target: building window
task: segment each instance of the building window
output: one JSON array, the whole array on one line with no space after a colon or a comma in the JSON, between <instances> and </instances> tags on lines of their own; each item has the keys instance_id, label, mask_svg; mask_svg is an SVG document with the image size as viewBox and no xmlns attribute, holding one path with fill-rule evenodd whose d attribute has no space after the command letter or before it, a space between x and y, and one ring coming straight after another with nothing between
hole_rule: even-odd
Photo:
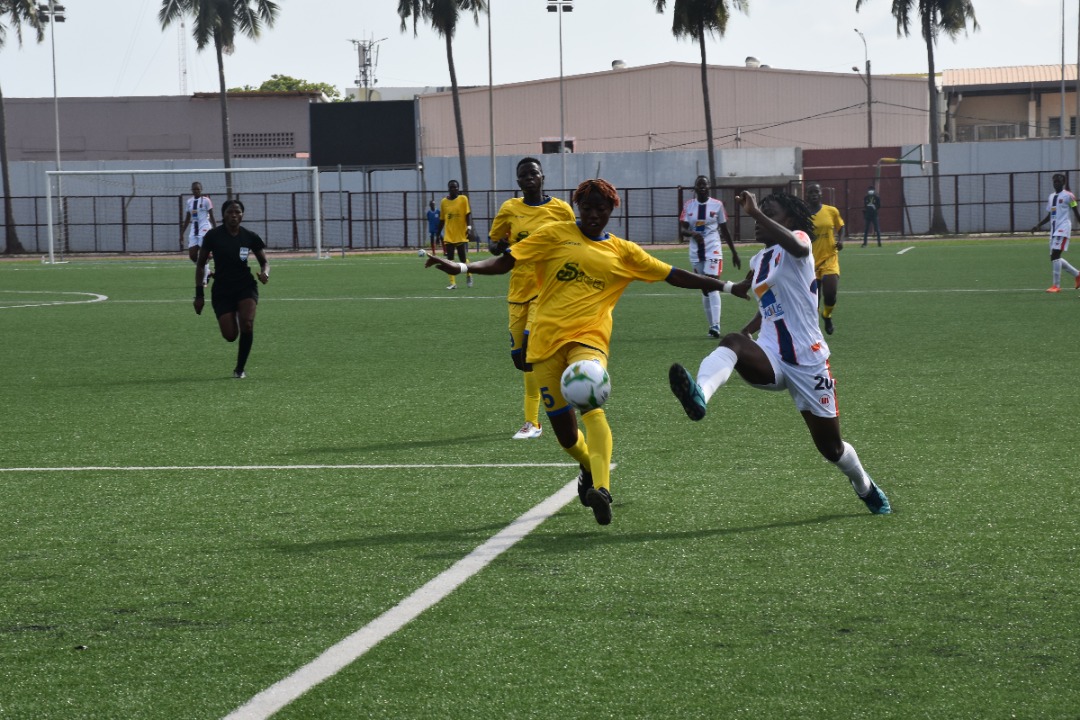
<instances>
[{"instance_id":1,"label":"building window","mask_svg":"<svg viewBox=\"0 0 1080 720\"><path fill-rule=\"evenodd\" d=\"M558 137L553 139L541 139L542 153L545 154L554 154L558 153L560 140ZM574 153L574 140L566 137L564 147L564 152L570 153Z\"/></svg>"},{"instance_id":2,"label":"building window","mask_svg":"<svg viewBox=\"0 0 1080 720\"><path fill-rule=\"evenodd\" d=\"M1061 137L1061 116L1050 117L1048 123L1048 127L1047 138ZM1069 122L1069 135L1075 136L1077 128L1077 116L1071 116Z\"/></svg>"}]
</instances>

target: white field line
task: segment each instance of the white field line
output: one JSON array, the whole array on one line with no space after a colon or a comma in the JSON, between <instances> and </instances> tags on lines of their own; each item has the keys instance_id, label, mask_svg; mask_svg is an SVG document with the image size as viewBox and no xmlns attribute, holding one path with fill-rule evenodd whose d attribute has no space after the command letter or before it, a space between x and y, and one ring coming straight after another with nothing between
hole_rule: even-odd
<instances>
[{"instance_id":1,"label":"white field line","mask_svg":"<svg viewBox=\"0 0 1080 720\"><path fill-rule=\"evenodd\" d=\"M97 303L108 300L107 296L95 293L83 292L43 291L28 291L2 290L0 293L23 295L70 295L81 296L80 299L65 300L31 303L16 302L16 304L4 304L11 300L0 300L0 309L39 307L62 305L84 304Z\"/></svg>"},{"instance_id":2,"label":"white field line","mask_svg":"<svg viewBox=\"0 0 1080 720\"><path fill-rule=\"evenodd\" d=\"M479 463L443 464L417 463L415 464L320 464L298 465L203 465L177 466L81 466L59 467L0 467L0 473L25 472L81 472L94 471L127 472L209 470L261 471L270 470L324 470L331 469L354 470L451 468L547 468L576 467L574 463Z\"/></svg>"},{"instance_id":3,"label":"white field line","mask_svg":"<svg viewBox=\"0 0 1080 720\"><path fill-rule=\"evenodd\" d=\"M501 531L389 610L365 626L328 649L309 663L254 696L244 704L226 716L224 720L265 720L318 684L336 674L382 641L443 599L492 561L519 541L576 497L576 479L566 484L554 494L525 513Z\"/></svg>"},{"instance_id":4,"label":"white field line","mask_svg":"<svg viewBox=\"0 0 1080 720\"><path fill-rule=\"evenodd\" d=\"M911 250L915 250L915 246L910 246L901 250L896 253L898 255L902 255L906 253Z\"/></svg>"}]
</instances>

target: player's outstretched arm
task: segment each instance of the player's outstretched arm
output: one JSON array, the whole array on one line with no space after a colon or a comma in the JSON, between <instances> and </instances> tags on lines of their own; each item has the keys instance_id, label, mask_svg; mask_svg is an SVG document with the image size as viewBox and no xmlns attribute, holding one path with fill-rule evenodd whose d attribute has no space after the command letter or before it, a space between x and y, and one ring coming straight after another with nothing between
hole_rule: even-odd
<instances>
[{"instance_id":1,"label":"player's outstretched arm","mask_svg":"<svg viewBox=\"0 0 1080 720\"><path fill-rule=\"evenodd\" d=\"M753 193L746 191L737 194L736 199L747 214L774 239L780 247L795 257L807 257L810 253L810 245L799 240L792 231L765 215L760 209Z\"/></svg>"},{"instance_id":2,"label":"player's outstretched arm","mask_svg":"<svg viewBox=\"0 0 1080 720\"><path fill-rule=\"evenodd\" d=\"M452 261L428 252L426 255L425 268L434 267L450 275L456 275L464 273L470 273L484 275L498 275L507 273L514 267L515 261L514 257L508 253L473 263L464 263Z\"/></svg>"},{"instance_id":3,"label":"player's outstretched arm","mask_svg":"<svg viewBox=\"0 0 1080 720\"><path fill-rule=\"evenodd\" d=\"M737 285L728 281L722 281L710 276L700 275L673 267L665 281L672 286L687 289L696 289L706 291L714 291L725 292L747 299L745 291L740 295L734 291L743 284L741 283Z\"/></svg>"}]
</instances>

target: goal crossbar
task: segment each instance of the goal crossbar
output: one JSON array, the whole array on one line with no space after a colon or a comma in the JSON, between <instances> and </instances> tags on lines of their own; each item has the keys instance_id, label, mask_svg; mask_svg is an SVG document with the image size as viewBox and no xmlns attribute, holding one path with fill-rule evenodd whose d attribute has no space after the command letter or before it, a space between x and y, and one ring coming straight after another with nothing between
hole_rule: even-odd
<instances>
[{"instance_id":1,"label":"goal crossbar","mask_svg":"<svg viewBox=\"0 0 1080 720\"><path fill-rule=\"evenodd\" d=\"M318 168L313 166L292 166L286 167L233 168L146 169L112 170L46 170L46 211L49 264L56 264L56 249L54 224L52 181L55 176L60 183L63 177L78 176L135 176L158 175L189 175L207 173L226 175L234 173L269 173L274 172L298 174L310 174L312 202L313 225L312 232L316 256L322 258L321 205Z\"/></svg>"}]
</instances>

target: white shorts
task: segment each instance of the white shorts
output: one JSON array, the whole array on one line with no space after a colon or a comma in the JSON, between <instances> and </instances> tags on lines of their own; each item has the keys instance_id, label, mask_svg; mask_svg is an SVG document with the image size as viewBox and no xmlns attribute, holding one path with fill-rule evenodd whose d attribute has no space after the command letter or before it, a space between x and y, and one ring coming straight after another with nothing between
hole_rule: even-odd
<instances>
[{"instance_id":1,"label":"white shorts","mask_svg":"<svg viewBox=\"0 0 1080 720\"><path fill-rule=\"evenodd\" d=\"M835 389L835 380L832 376L828 360L809 366L787 364L771 351L759 343L771 363L776 381L769 385L752 385L760 389L776 391L787 389L799 411L808 411L816 416L830 418L839 417Z\"/></svg>"},{"instance_id":2,"label":"white shorts","mask_svg":"<svg viewBox=\"0 0 1080 720\"><path fill-rule=\"evenodd\" d=\"M696 274L717 277L721 274L722 268L722 257L708 257L703 261L693 261L693 270Z\"/></svg>"},{"instance_id":3,"label":"white shorts","mask_svg":"<svg viewBox=\"0 0 1080 720\"><path fill-rule=\"evenodd\" d=\"M203 236L194 236L188 235L188 241L187 246L189 249L193 247L201 247Z\"/></svg>"},{"instance_id":4,"label":"white shorts","mask_svg":"<svg viewBox=\"0 0 1080 720\"><path fill-rule=\"evenodd\" d=\"M1066 235L1055 235L1050 237L1050 250L1060 250L1063 252L1067 252L1070 238Z\"/></svg>"}]
</instances>

